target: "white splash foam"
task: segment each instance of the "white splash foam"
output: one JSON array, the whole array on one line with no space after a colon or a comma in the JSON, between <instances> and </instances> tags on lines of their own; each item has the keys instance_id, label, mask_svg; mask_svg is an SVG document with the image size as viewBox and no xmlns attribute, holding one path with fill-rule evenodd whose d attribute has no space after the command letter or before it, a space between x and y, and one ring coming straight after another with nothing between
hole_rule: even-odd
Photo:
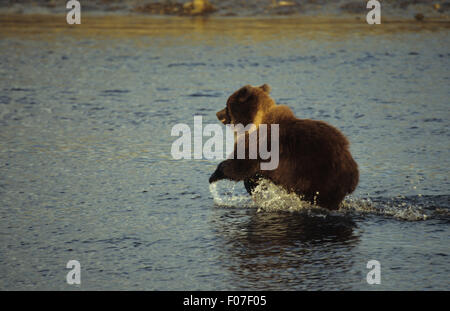
<instances>
[{"instance_id":1,"label":"white splash foam","mask_svg":"<svg viewBox=\"0 0 450 311\"><path fill-rule=\"evenodd\" d=\"M430 216L425 213L422 207L418 206L409 205L405 202L395 202L394 200L383 202L374 202L369 198L366 199L356 198L349 196L343 202L339 211L342 212L350 212L374 214L385 216L393 217L398 219L412 221L427 220Z\"/></svg>"},{"instance_id":2,"label":"white splash foam","mask_svg":"<svg viewBox=\"0 0 450 311\"><path fill-rule=\"evenodd\" d=\"M292 193L288 193L282 188L267 180L262 180L255 189L251 198L246 192L242 193L237 193L237 189L235 188L236 182L231 185L220 182L222 192L218 190L217 183L210 184L210 191L213 196L214 203L220 206L229 207L236 207L257 208L257 212L291 211L292 212L305 211L314 214L328 213L328 210L322 208L309 202L303 200L297 195Z\"/></svg>"},{"instance_id":3,"label":"white splash foam","mask_svg":"<svg viewBox=\"0 0 450 311\"><path fill-rule=\"evenodd\" d=\"M329 212L326 210L324 210L318 206L309 202L302 200L302 198L294 193L289 193L284 189L278 186L267 180L262 180L255 189L253 196L252 196L256 206L258 207L258 211L288 211L293 212L306 211L310 211L314 208L314 211L318 211Z\"/></svg>"},{"instance_id":4,"label":"white splash foam","mask_svg":"<svg viewBox=\"0 0 450 311\"><path fill-rule=\"evenodd\" d=\"M236 183L232 183L232 185L226 184L225 190L222 190L220 193L217 187L217 183L224 184L224 182L216 182L209 185L210 190L211 195L212 194L214 202L217 205L225 207L254 207L253 202L250 196L246 194L235 193L235 187Z\"/></svg>"},{"instance_id":5,"label":"white splash foam","mask_svg":"<svg viewBox=\"0 0 450 311\"><path fill-rule=\"evenodd\" d=\"M256 208L258 212L274 212L278 211L299 212L304 212L309 215L318 216L325 216L331 213L344 214L350 213L363 214L372 214L391 217L402 220L412 221L427 220L430 216L425 213L422 207L409 205L404 202L385 201L383 202L374 202L370 198L357 198L349 196L343 201L339 210L331 212L314 204L303 200L297 195L289 192L267 180L262 180L255 189L251 198L244 189L235 188L239 184L229 181L221 181L217 183L210 184L210 191L216 205L224 207L251 208ZM217 187L220 183L220 188Z\"/></svg>"}]
</instances>

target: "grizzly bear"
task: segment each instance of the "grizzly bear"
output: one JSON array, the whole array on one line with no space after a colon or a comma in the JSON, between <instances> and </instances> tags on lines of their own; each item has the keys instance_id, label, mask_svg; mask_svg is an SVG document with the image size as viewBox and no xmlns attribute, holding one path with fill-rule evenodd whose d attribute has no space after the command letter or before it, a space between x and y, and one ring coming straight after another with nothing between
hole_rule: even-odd
<instances>
[{"instance_id":1,"label":"grizzly bear","mask_svg":"<svg viewBox=\"0 0 450 311\"><path fill-rule=\"evenodd\" d=\"M277 105L269 95L271 86L265 84L258 87L247 85L239 89L228 98L225 108L216 113L218 119L225 124L241 124L245 126L253 123L258 129L261 124L266 124L269 133L272 124L278 124L279 162L275 169L263 170L259 167L264 160L260 157L250 158L246 149L245 158L236 157L236 142L234 148L234 157L221 162L209 180L210 184L222 179L227 179L235 181L243 181L250 196L261 178L267 179L288 191L298 194L302 199L316 204L330 210L338 209L343 198L354 191L359 181L358 167L349 150L349 143L346 137L336 128L322 121L296 118L289 107L282 105ZM246 139L244 148L248 149L248 143ZM270 139L271 135L267 134L266 139ZM244 137L248 138L247 131ZM268 141L267 146L272 146Z\"/></svg>"}]
</instances>

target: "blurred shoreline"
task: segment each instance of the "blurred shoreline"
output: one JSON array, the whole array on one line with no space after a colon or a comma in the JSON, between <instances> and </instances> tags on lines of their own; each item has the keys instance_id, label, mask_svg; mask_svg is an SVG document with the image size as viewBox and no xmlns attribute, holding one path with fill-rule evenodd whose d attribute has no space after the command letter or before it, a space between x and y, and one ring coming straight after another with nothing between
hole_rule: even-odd
<instances>
[{"instance_id":1,"label":"blurred shoreline","mask_svg":"<svg viewBox=\"0 0 450 311\"><path fill-rule=\"evenodd\" d=\"M195 16L226 17L278 17L282 16L298 18L308 16L324 16L336 18L364 18L370 10L366 6L368 1L362 0L291 0L287 1L271 0L196 0L192 1L176 0L127 0L123 1L115 0L92 0L88 1L80 0L82 14L97 15L167 16ZM450 21L450 1L435 0L398 0L380 1L382 18L393 19L415 19L418 15L420 20L435 19ZM26 0L18 2L10 0L0 2L0 14L4 15L31 14L36 15L63 14L67 13L66 5L68 1L62 0Z\"/></svg>"},{"instance_id":2,"label":"blurred shoreline","mask_svg":"<svg viewBox=\"0 0 450 311\"><path fill-rule=\"evenodd\" d=\"M193 2L164 0L160 1L148 1L128 0L124 1L108 0L81 1L81 25L68 25L66 21L66 1L60 0L25 1L19 3L15 1L7 1L0 3L0 37L39 35L43 36L61 33L65 35L107 37L147 36L160 37L172 35L188 35L194 39L214 38L215 35L224 33L236 38L250 37L263 40L278 37L289 38L296 37L300 32L304 37L325 35L336 37L373 34L388 34L402 32L435 31L449 30L450 26L450 2L437 2L426 0L401 0L382 3L381 16L381 25L367 25L366 16L370 10L366 8L367 1L321 0L278 1L272 0L257 0L239 1L235 0L207 1L209 7L205 7L203 11L195 13Z\"/></svg>"},{"instance_id":3,"label":"blurred shoreline","mask_svg":"<svg viewBox=\"0 0 450 311\"><path fill-rule=\"evenodd\" d=\"M119 31L135 32L145 34L155 31L170 32L175 29L186 28L191 31L201 30L205 32L226 31L236 31L240 29L251 33L256 30L270 31L277 28L290 29L297 31L301 28L324 30L339 32L346 29L359 29L364 32L375 33L384 33L404 31L433 30L450 29L450 21L436 18L419 21L403 18L384 18L381 25L368 25L364 19L350 16L314 16L266 17L262 16L252 17L227 17L213 16L207 17L201 16L188 18L176 16L153 16L137 15L132 17L125 15L108 15L86 14L82 16L82 21L80 25L71 25L67 24L65 15L57 14L0 14L0 34L5 35L16 33L23 33L35 31L53 33L66 29L71 33L76 33L77 31L94 30L113 34Z\"/></svg>"},{"instance_id":4,"label":"blurred shoreline","mask_svg":"<svg viewBox=\"0 0 450 311\"><path fill-rule=\"evenodd\" d=\"M393 34L401 32L424 32L447 31L450 27L450 21L434 19L419 22L412 19L384 19L381 25L368 25L365 20L346 16L261 17L201 17L145 16L140 15L131 17L126 15L101 15L89 14L83 15L80 25L68 25L64 14L0 14L0 37L33 36L37 34L40 38L57 34L87 37L122 37L145 36L159 37L187 35L195 39L203 40L209 38L213 40L216 35L223 34L239 39L251 38L255 40L261 40L277 38L291 38L296 37L300 34L304 37L318 37L322 36L340 38L344 36L360 36L382 34Z\"/></svg>"}]
</instances>

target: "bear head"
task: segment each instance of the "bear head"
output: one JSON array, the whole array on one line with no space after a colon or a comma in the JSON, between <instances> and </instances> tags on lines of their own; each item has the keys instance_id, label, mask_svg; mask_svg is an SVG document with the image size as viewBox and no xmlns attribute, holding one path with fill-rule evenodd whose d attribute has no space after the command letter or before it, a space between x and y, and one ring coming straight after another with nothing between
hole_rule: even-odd
<instances>
[{"instance_id":1,"label":"bear head","mask_svg":"<svg viewBox=\"0 0 450 311\"><path fill-rule=\"evenodd\" d=\"M263 84L262 86L256 87L249 85L244 86L232 94L228 99L225 108L216 113L217 118L224 124L241 124L245 126L251 123L258 127L262 120L265 113L275 105L275 103L269 95L271 89L269 85Z\"/></svg>"}]
</instances>

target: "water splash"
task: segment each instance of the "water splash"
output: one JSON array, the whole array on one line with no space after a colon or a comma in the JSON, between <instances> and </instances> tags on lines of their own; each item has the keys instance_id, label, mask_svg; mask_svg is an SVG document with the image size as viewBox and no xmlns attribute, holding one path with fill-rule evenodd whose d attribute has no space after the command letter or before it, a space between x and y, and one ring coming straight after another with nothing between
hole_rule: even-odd
<instances>
[{"instance_id":1,"label":"water splash","mask_svg":"<svg viewBox=\"0 0 450 311\"><path fill-rule=\"evenodd\" d=\"M303 200L303 198L293 193L289 193L283 188L278 186L267 180L262 180L255 189L254 193L252 197L256 206L257 206L259 212L287 211L292 212L305 212L313 214L328 214L329 211L307 201Z\"/></svg>"},{"instance_id":2,"label":"water splash","mask_svg":"<svg viewBox=\"0 0 450 311\"><path fill-rule=\"evenodd\" d=\"M278 211L299 212L306 212L309 214L320 215L324 216L329 213L329 211L309 202L302 200L302 198L295 194L289 192L267 180L262 180L254 190L254 194L250 197L246 192L237 192L239 191L236 187L237 183L229 182L220 182L221 186L225 185L220 192L217 186L218 183L210 184L210 191L213 196L214 202L217 205L227 207L235 207L256 208L258 212L274 212Z\"/></svg>"},{"instance_id":3,"label":"water splash","mask_svg":"<svg viewBox=\"0 0 450 311\"><path fill-rule=\"evenodd\" d=\"M301 212L313 216L320 216L325 217L331 214L336 214L377 215L396 218L400 220L413 221L427 220L432 216L421 206L410 202L404 197L399 197L391 199L384 199L358 198L351 196L346 197L342 203L340 209L332 212L304 200L296 194L290 193L269 181L263 180L255 189L251 198L244 190L237 187L238 183L227 181L210 184L210 191L216 205L224 207L249 208L256 208L258 212Z\"/></svg>"},{"instance_id":4,"label":"water splash","mask_svg":"<svg viewBox=\"0 0 450 311\"><path fill-rule=\"evenodd\" d=\"M405 197L401 196L397 198L372 200L371 198L355 198L349 195L343 202L339 211L345 213L368 214L373 214L391 217L402 220L413 221L428 220L431 215L427 214L423 207L408 202Z\"/></svg>"},{"instance_id":5,"label":"water splash","mask_svg":"<svg viewBox=\"0 0 450 311\"><path fill-rule=\"evenodd\" d=\"M236 183L227 182L225 189L219 189L217 186L218 182L210 184L210 193L212 194L214 202L216 205L224 207L255 207L251 197L245 193L236 193L236 188L235 190ZM226 182L220 182L221 184Z\"/></svg>"}]
</instances>

